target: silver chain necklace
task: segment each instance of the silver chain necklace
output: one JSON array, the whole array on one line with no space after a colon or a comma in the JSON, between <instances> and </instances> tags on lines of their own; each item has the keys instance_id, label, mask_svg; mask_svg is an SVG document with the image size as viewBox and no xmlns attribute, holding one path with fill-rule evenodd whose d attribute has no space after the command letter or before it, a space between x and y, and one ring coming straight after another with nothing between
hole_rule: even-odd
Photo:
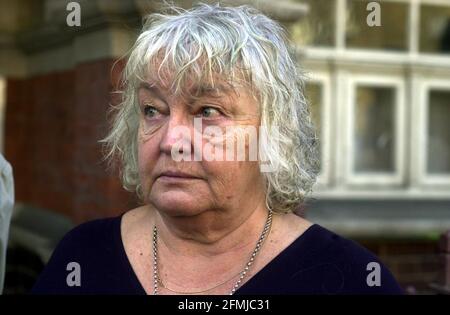
<instances>
[{"instance_id":1,"label":"silver chain necklace","mask_svg":"<svg viewBox=\"0 0 450 315\"><path fill-rule=\"evenodd\" d=\"M272 210L269 210L268 216L263 230L254 250L243 271L240 272L240 276L235 284L229 294L233 295L240 286L242 282L250 268L252 266L256 256L260 250L263 243L265 239L271 228L272 222ZM206 290L195 292L178 292L170 289L164 286L159 276L158 268L157 241L158 237L158 233L156 224L153 229L153 286L154 290L152 294L157 295L159 291L159 282L165 288L173 292L185 294L193 294L205 292L209 291L229 281L223 282L213 287ZM237 276L234 276L232 279Z\"/></svg>"}]
</instances>

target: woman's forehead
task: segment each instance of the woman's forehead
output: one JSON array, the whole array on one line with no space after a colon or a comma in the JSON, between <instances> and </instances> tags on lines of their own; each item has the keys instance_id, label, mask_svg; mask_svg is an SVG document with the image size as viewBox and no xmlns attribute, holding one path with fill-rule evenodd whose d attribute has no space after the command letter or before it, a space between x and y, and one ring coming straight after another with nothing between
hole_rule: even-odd
<instances>
[{"instance_id":1,"label":"woman's forehead","mask_svg":"<svg viewBox=\"0 0 450 315\"><path fill-rule=\"evenodd\" d=\"M212 65L216 64L213 60L209 60L204 55L196 61L187 65L176 65L168 59L162 58L160 51L157 55L150 59L143 71L144 82L163 91L169 92L174 95L179 93L199 96L207 94L229 94L234 92L239 88L249 85L248 75L238 69L219 67L219 69Z\"/></svg>"},{"instance_id":2,"label":"woman's forehead","mask_svg":"<svg viewBox=\"0 0 450 315\"><path fill-rule=\"evenodd\" d=\"M193 96L199 97L206 96L219 96L224 95L237 94L240 87L239 85L228 83L230 82L216 82L213 84L202 82L191 82L191 83L183 87L182 86L182 90ZM172 89L170 88L172 84L164 84L159 81L155 80L148 80L140 83L139 88L143 88L152 92L157 92L170 93Z\"/></svg>"},{"instance_id":3,"label":"woman's forehead","mask_svg":"<svg viewBox=\"0 0 450 315\"><path fill-rule=\"evenodd\" d=\"M138 88L147 90L154 93L172 95L178 94L194 98L199 97L220 97L225 96L238 97L246 84L240 80L233 80L219 76L212 80L205 80L201 81L195 78L187 78L184 83L177 88L175 80L167 80L168 77L152 76L147 76L147 78L139 84Z\"/></svg>"}]
</instances>

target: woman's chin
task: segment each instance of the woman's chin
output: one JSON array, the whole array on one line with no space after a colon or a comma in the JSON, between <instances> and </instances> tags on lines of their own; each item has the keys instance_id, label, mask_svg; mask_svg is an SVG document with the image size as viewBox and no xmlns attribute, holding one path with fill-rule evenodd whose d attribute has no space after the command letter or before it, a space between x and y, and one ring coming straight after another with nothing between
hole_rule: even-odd
<instances>
[{"instance_id":1,"label":"woman's chin","mask_svg":"<svg viewBox=\"0 0 450 315\"><path fill-rule=\"evenodd\" d=\"M156 206L158 210L166 214L176 216L183 216L196 215L202 212L202 206L200 201L196 199L191 196L177 196L173 194L169 196L160 195L153 199L152 203Z\"/></svg>"}]
</instances>

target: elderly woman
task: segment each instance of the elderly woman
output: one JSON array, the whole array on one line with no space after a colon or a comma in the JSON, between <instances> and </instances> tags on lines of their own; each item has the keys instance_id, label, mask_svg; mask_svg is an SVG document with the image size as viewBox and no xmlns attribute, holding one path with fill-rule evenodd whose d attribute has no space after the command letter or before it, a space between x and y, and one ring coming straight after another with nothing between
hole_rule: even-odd
<instances>
[{"instance_id":1,"label":"elderly woman","mask_svg":"<svg viewBox=\"0 0 450 315\"><path fill-rule=\"evenodd\" d=\"M105 141L109 149L108 157L121 160L123 187L137 193L143 205L118 217L85 223L72 231L62 240L34 288L33 293L91 294L100 293L125 294L353 294L402 293L389 271L370 253L356 244L294 214L294 210L303 204L316 178L318 161L315 135L302 90L302 77L289 51L282 29L276 22L246 6L230 8L217 6L201 5L187 11L175 8L175 15L151 14L129 56L124 73L123 97L110 133Z\"/></svg>"}]
</instances>

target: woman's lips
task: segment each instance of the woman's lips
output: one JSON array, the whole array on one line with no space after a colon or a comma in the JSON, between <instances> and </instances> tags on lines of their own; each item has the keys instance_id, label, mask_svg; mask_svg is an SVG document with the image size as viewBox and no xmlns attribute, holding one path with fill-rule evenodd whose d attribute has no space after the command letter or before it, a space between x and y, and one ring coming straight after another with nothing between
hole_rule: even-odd
<instances>
[{"instance_id":1,"label":"woman's lips","mask_svg":"<svg viewBox=\"0 0 450 315\"><path fill-rule=\"evenodd\" d=\"M175 182L182 181L199 179L199 178L189 174L181 172L176 172L168 171L160 174L157 179L160 180L168 182Z\"/></svg>"}]
</instances>

